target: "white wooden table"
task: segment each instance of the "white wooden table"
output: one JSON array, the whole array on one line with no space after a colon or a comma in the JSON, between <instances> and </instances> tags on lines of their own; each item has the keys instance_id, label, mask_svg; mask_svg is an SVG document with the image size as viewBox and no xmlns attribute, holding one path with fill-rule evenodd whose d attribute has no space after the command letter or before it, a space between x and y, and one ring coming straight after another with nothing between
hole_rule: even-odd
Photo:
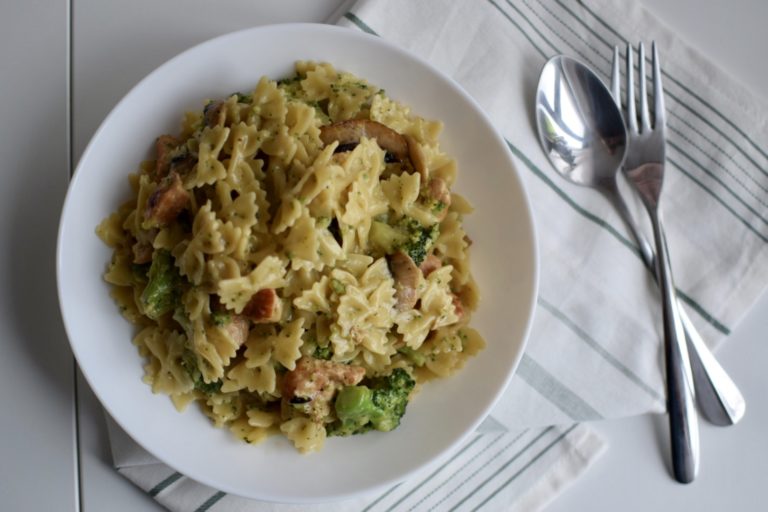
<instances>
[{"instance_id":1,"label":"white wooden table","mask_svg":"<svg viewBox=\"0 0 768 512\"><path fill-rule=\"evenodd\" d=\"M324 21L345 0L295 0L291 2L240 0L136 0L129 2L101 0L0 2L0 150L3 182L0 188L0 280L3 286L0 303L0 509L12 511L112 511L159 510L158 505L112 470L103 413L78 372L67 344L57 307L54 264L56 227L68 177L89 138L112 106L144 75L178 52L218 34L255 25L289 21ZM741 425L728 429L703 426L701 478L687 487L673 483L666 469L666 424L664 418L648 416L594 424L610 441L610 451L581 479L552 505L549 510L766 510L761 500L768 482L768 392L765 366L768 361L768 294L760 300L718 355L746 396L749 410ZM768 3L760 0L721 2L714 0L643 0L653 10L720 65L764 97L768 97L768 67L766 63Z\"/></svg>"}]
</instances>

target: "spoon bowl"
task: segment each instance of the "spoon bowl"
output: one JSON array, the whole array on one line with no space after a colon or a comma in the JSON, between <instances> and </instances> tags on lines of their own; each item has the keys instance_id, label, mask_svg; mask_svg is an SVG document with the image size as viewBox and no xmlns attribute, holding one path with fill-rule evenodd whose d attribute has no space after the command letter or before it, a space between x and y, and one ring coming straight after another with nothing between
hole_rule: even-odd
<instances>
[{"instance_id":1,"label":"spoon bowl","mask_svg":"<svg viewBox=\"0 0 768 512\"><path fill-rule=\"evenodd\" d=\"M626 155L628 135L620 110L613 100L610 90L587 66L567 56L556 56L549 60L543 68L538 85L536 97L536 118L540 142L548 158L557 171L570 181L585 186L612 189L616 188L616 179Z\"/></svg>"}]
</instances>

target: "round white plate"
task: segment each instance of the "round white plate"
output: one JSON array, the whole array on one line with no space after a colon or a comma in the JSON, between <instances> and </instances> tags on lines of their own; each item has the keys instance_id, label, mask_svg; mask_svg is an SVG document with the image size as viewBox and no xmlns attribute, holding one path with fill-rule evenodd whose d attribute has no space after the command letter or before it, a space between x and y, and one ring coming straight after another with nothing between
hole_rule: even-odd
<instances>
[{"instance_id":1,"label":"round white plate","mask_svg":"<svg viewBox=\"0 0 768 512\"><path fill-rule=\"evenodd\" d=\"M59 297L67 334L83 374L106 409L128 434L157 458L189 477L223 491L265 501L306 503L333 500L395 484L429 463L446 456L478 426L507 385L523 352L535 305L538 272L534 228L528 200L506 146L474 101L455 83L419 59L377 37L337 27L304 23L253 28L216 38L180 54L143 79L109 114L84 152L69 189L60 224L57 261ZM178 132L183 112L202 108L203 100L251 90L263 74L275 79L291 75L295 60L327 61L386 89L389 96L410 106L415 114L444 121L441 148L459 161L459 177L455 189L477 206L465 226L474 243L471 250L473 272L481 290L482 302L472 322L489 344L455 376L428 384L409 406L401 426L391 433L374 433L348 438L329 438L323 452L302 456L280 435L252 447L236 439L228 430L217 429L194 405L178 414L167 395L154 395L142 379L142 361L131 342L133 327L120 316L102 276L112 252L95 236L95 227L131 194L126 177L149 155L155 136Z\"/></svg>"}]
</instances>

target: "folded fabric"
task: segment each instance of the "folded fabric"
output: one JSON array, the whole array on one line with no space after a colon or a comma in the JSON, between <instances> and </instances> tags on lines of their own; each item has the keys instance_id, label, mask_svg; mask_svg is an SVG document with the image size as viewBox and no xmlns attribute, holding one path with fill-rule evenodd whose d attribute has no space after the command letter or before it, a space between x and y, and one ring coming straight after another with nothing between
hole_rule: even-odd
<instances>
[{"instance_id":1,"label":"folded fabric","mask_svg":"<svg viewBox=\"0 0 768 512\"><path fill-rule=\"evenodd\" d=\"M661 313L655 285L643 266L637 248L612 206L596 192L567 183L550 168L536 140L532 105L539 72L547 58L560 52L578 58L608 79L613 46L627 41L656 41L661 52L668 121L667 174L662 205L678 292L701 335L713 346L723 341L768 283L768 127L765 104L703 58L634 1L473 0L464 2L391 0L387 2L360 0L342 17L340 24L380 36L414 53L456 80L483 108L506 139L531 197L539 236L542 271L537 313L528 348L509 388L481 429L445 463L383 493L331 505L304 507L260 503L230 496L192 481L152 459L113 425L110 432L117 469L171 510L475 510L535 510L543 507L592 463L604 447L597 436L579 422L664 411ZM626 193L636 217L646 219L638 201Z\"/></svg>"}]
</instances>

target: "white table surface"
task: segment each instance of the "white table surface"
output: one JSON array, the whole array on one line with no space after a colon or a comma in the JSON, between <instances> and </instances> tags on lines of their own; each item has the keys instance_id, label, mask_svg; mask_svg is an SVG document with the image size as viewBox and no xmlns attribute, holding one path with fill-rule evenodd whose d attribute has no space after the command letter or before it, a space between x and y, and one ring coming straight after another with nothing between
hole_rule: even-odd
<instances>
[{"instance_id":1,"label":"white table surface","mask_svg":"<svg viewBox=\"0 0 768 512\"><path fill-rule=\"evenodd\" d=\"M0 509L12 511L113 511L160 510L159 506L112 469L105 424L100 407L77 370L68 348L57 307L53 256L58 216L73 163L104 116L131 86L162 62L192 45L219 34L254 25L288 21L323 21L345 0L295 0L291 2L242 0L136 0L129 2L86 0L59 2L1 0L0 23L0 149L4 182L0 189L0 234L4 249L0 255L0 390ZM768 295L764 295L717 355L741 388L748 402L746 418L733 428L701 427L702 457L700 479L688 486L677 485L668 477L665 417L647 416L593 424L611 443L608 452L587 473L549 507L550 511L677 510L766 510L762 500L768 479L768 397L765 366L768 361ZM766 63L768 3L761 0L643 0L648 7L721 66L763 97L768 98L768 67ZM210 15L216 9L225 15Z\"/></svg>"}]
</instances>

